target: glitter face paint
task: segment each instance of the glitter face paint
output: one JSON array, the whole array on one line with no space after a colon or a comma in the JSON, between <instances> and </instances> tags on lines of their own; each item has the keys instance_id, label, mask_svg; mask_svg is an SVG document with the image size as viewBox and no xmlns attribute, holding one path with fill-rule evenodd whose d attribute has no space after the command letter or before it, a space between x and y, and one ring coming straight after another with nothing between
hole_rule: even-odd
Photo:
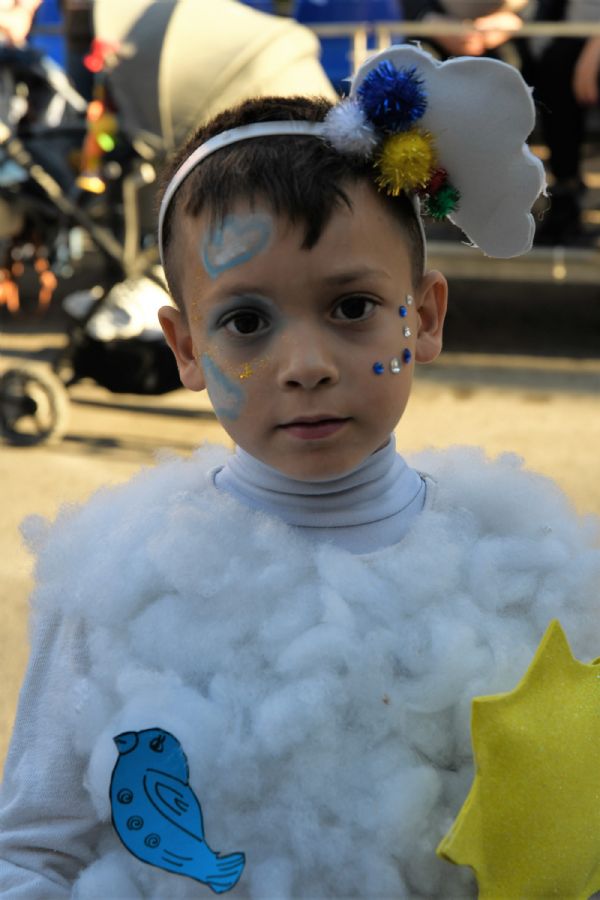
<instances>
[{"instance_id":1,"label":"glitter face paint","mask_svg":"<svg viewBox=\"0 0 600 900\"><path fill-rule=\"evenodd\" d=\"M213 280L223 273L250 260L266 248L271 240L273 232L272 217L266 213L254 212L245 214L232 214L225 216L221 226L208 232L202 241L200 254L205 270Z\"/></svg>"},{"instance_id":2,"label":"glitter face paint","mask_svg":"<svg viewBox=\"0 0 600 900\"><path fill-rule=\"evenodd\" d=\"M204 317L201 309L201 305L199 299L195 299L190 303L190 308L189 319L193 324L198 325L202 323Z\"/></svg>"},{"instance_id":3,"label":"glitter face paint","mask_svg":"<svg viewBox=\"0 0 600 900\"><path fill-rule=\"evenodd\" d=\"M207 353L203 353L200 357L206 383L207 391L217 416L233 420L238 419L244 405L245 399L244 391L241 386L230 379L228 375L223 372L216 363Z\"/></svg>"},{"instance_id":4,"label":"glitter face paint","mask_svg":"<svg viewBox=\"0 0 600 900\"><path fill-rule=\"evenodd\" d=\"M257 374L268 365L268 358L261 358L251 363L249 362L244 363L235 373L238 379L241 381L245 380Z\"/></svg>"}]
</instances>

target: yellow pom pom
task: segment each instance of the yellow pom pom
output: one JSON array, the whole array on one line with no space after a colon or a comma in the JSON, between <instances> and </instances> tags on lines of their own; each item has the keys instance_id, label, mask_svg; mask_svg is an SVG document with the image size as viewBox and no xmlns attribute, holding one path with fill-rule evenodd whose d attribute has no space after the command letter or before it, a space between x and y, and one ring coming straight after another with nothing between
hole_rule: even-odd
<instances>
[{"instance_id":1,"label":"yellow pom pom","mask_svg":"<svg viewBox=\"0 0 600 900\"><path fill-rule=\"evenodd\" d=\"M415 128L395 134L386 139L376 163L379 173L376 179L378 185L392 195L396 196L403 191L413 191L426 186L436 165L436 157L433 139L430 133Z\"/></svg>"}]
</instances>

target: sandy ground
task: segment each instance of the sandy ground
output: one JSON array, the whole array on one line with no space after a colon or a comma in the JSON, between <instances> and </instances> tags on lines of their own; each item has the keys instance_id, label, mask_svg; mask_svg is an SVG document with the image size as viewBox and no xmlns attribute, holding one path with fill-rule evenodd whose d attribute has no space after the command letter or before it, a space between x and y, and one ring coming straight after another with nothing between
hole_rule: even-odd
<instances>
[{"instance_id":1,"label":"sandy ground","mask_svg":"<svg viewBox=\"0 0 600 900\"><path fill-rule=\"evenodd\" d=\"M18 528L21 520L31 512L53 517L61 504L81 501L102 484L122 482L143 464L152 464L158 449L168 448L187 455L200 443L228 441L204 398L180 390L157 399L111 394L95 385L80 385L71 390L70 423L65 439L59 444L22 448L0 445L0 482L2 486L0 510L0 591L2 615L0 646L0 767L4 760L20 684L27 659L27 599L31 589L31 562L21 542ZM491 456L509 450L523 456L527 465L556 479L582 513L600 513L600 360L576 360L449 354L433 366L419 370L409 408L398 430L398 445L403 452L458 443L482 445ZM15 364L15 350L22 338L5 335L0 344L5 353L0 368Z\"/></svg>"}]
</instances>

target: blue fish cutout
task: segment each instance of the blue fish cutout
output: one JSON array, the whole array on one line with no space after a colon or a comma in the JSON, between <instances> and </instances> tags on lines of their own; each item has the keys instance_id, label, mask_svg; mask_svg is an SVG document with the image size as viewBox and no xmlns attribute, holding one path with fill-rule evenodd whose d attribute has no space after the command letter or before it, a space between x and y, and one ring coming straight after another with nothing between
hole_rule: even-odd
<instances>
[{"instance_id":1,"label":"blue fish cutout","mask_svg":"<svg viewBox=\"0 0 600 900\"><path fill-rule=\"evenodd\" d=\"M124 846L137 858L156 867L191 878L207 885L216 893L223 893L233 888L241 876L245 863L245 854L236 852L222 857L209 848L205 840L201 807L189 783L189 770L186 756L178 740L160 727L138 731L123 732L113 739L120 753L111 776L110 793L113 826Z\"/></svg>"}]
</instances>

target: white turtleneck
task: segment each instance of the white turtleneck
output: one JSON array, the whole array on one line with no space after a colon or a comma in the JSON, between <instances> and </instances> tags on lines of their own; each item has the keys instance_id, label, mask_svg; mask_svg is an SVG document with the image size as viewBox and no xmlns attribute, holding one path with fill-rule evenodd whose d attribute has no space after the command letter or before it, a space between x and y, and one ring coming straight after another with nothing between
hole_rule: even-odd
<instances>
[{"instance_id":1,"label":"white turtleneck","mask_svg":"<svg viewBox=\"0 0 600 900\"><path fill-rule=\"evenodd\" d=\"M428 491L428 479L409 467L397 452L393 434L388 443L348 473L325 481L314 482L294 479L259 461L239 447L223 466L213 472L215 487L228 493L250 508L263 511L281 519L289 525L300 529L311 539L327 541L356 554L368 553L398 543L409 530L414 519L424 507Z\"/></svg>"}]
</instances>

